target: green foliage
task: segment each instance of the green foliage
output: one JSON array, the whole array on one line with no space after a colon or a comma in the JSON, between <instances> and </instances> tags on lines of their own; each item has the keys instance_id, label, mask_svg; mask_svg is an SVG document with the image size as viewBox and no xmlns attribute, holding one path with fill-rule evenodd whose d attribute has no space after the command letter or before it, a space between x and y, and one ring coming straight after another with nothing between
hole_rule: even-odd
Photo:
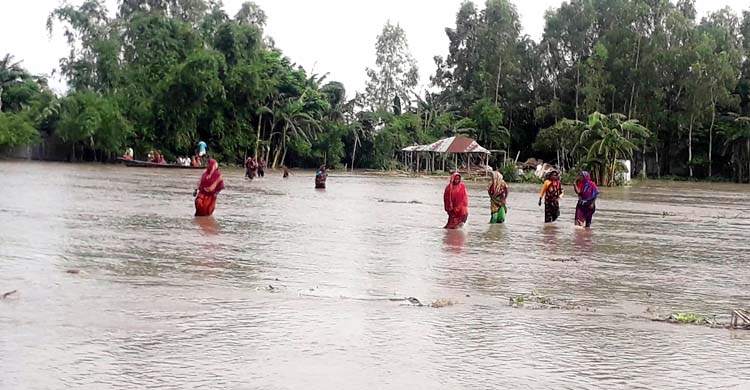
<instances>
[{"instance_id":1,"label":"green foliage","mask_svg":"<svg viewBox=\"0 0 750 390\"><path fill-rule=\"evenodd\" d=\"M39 137L39 134L34 125L26 113L6 113L0 112L0 149L25 145L31 144L37 141Z\"/></svg>"},{"instance_id":2,"label":"green foliage","mask_svg":"<svg viewBox=\"0 0 750 390\"><path fill-rule=\"evenodd\" d=\"M520 182L524 183L528 183L539 184L543 183L543 180L535 175L534 172L528 172L523 174L523 175L519 177Z\"/></svg>"},{"instance_id":3,"label":"green foliage","mask_svg":"<svg viewBox=\"0 0 750 390\"><path fill-rule=\"evenodd\" d=\"M501 165L498 169L503 176L505 181L510 182L516 182L520 181L520 177L518 173L518 168L512 162L508 162L508 163Z\"/></svg>"},{"instance_id":4,"label":"green foliage","mask_svg":"<svg viewBox=\"0 0 750 390\"><path fill-rule=\"evenodd\" d=\"M686 324L703 324L707 322L706 318L702 316L698 315L694 313L673 313L669 318L669 320L679 323Z\"/></svg>"},{"instance_id":5,"label":"green foliage","mask_svg":"<svg viewBox=\"0 0 750 390\"><path fill-rule=\"evenodd\" d=\"M109 11L102 0L63 2L49 14L48 29L63 32L71 50L60 62L60 72L70 87L69 96L57 100L41 77L30 75L10 54L0 58L0 112L20 115L3 119L25 135L27 122L46 135L55 133L88 156L119 152L130 145L140 154L157 147L168 156L191 154L198 140L209 142L211 154L226 163L239 162L251 154L275 164L317 165L321 160L361 167L396 167L403 146L429 143L446 136L462 134L476 138L482 146L551 161L568 171L573 167L590 169L602 184L613 184L619 158L633 160L634 174L732 177L738 181L750 181L750 127L744 119L750 114L750 11L740 16L725 8L698 20L692 1L567 1L545 13L543 37L538 43L523 35L518 13L511 0L466 1L460 5L453 25L446 28L448 56L436 58L431 91L417 96L418 75L404 29L388 22L377 38L374 67L367 69L366 93L347 97L344 85L307 72L284 56L264 32L267 16L255 3L247 2L231 17L217 0L128 0L119 2L116 14Z\"/></svg>"},{"instance_id":6,"label":"green foliage","mask_svg":"<svg viewBox=\"0 0 750 390\"><path fill-rule=\"evenodd\" d=\"M57 132L58 136L64 141L73 144L84 144L92 150L113 153L117 153L126 147L127 141L133 132L131 124L123 117L117 104L112 97L101 97L92 92L77 92L62 99L60 117Z\"/></svg>"},{"instance_id":7,"label":"green foliage","mask_svg":"<svg viewBox=\"0 0 750 390\"><path fill-rule=\"evenodd\" d=\"M377 39L376 48L376 69L367 68L366 72L369 79L366 86L368 106L374 111L401 113L391 111L391 104L395 101L405 102L407 106L413 90L418 82L418 69L415 61L408 50L408 42L404 31L398 24L394 25L387 21Z\"/></svg>"}]
</instances>

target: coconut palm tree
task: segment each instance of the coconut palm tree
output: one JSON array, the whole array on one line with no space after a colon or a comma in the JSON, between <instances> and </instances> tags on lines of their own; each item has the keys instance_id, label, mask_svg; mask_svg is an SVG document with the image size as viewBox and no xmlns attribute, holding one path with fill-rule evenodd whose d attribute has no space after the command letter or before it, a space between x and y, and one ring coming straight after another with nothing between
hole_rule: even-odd
<instances>
[{"instance_id":1,"label":"coconut palm tree","mask_svg":"<svg viewBox=\"0 0 750 390\"><path fill-rule=\"evenodd\" d=\"M31 75L26 70L21 67L21 61L14 61L14 56L7 54L0 60L0 112L2 112L2 96L4 88L8 87L14 84L20 83L26 80L31 79Z\"/></svg>"},{"instance_id":2,"label":"coconut palm tree","mask_svg":"<svg viewBox=\"0 0 750 390\"><path fill-rule=\"evenodd\" d=\"M616 114L606 115L596 112L590 115L580 138L579 145L586 150L586 164L590 166L599 182L609 186L613 185L616 171L618 166L617 161L623 158L632 158L634 152L643 141L650 137L650 131L633 119L628 120L624 114Z\"/></svg>"}]
</instances>

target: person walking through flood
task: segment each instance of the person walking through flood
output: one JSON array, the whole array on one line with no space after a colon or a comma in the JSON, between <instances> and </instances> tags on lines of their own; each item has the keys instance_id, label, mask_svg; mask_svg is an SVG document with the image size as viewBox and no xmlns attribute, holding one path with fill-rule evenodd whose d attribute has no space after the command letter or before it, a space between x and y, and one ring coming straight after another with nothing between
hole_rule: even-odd
<instances>
[{"instance_id":1,"label":"person walking through flood","mask_svg":"<svg viewBox=\"0 0 750 390\"><path fill-rule=\"evenodd\" d=\"M444 193L444 207L449 218L447 224L443 227L446 229L456 229L462 227L467 220L468 214L469 199L465 186L461 181L461 176L457 171L451 175L449 184L446 187Z\"/></svg>"},{"instance_id":2,"label":"person walking through flood","mask_svg":"<svg viewBox=\"0 0 750 390\"><path fill-rule=\"evenodd\" d=\"M283 178L285 179L289 177L290 176L290 172L288 168L286 166L282 166Z\"/></svg>"},{"instance_id":3,"label":"person walking through flood","mask_svg":"<svg viewBox=\"0 0 750 390\"><path fill-rule=\"evenodd\" d=\"M245 162L246 171L245 176L245 178L252 180L255 178L257 167L257 165L253 157L248 157Z\"/></svg>"},{"instance_id":4,"label":"person walking through flood","mask_svg":"<svg viewBox=\"0 0 750 390\"><path fill-rule=\"evenodd\" d=\"M504 223L507 211L506 202L508 191L508 184L503 180L503 176L499 171L494 171L492 175L492 179L488 189L488 194L490 198L491 214L490 224Z\"/></svg>"},{"instance_id":5,"label":"person walking through flood","mask_svg":"<svg viewBox=\"0 0 750 390\"><path fill-rule=\"evenodd\" d=\"M325 189L326 187L327 175L327 168L325 164L320 167L316 173L315 180L315 188L318 189Z\"/></svg>"},{"instance_id":6,"label":"person walking through flood","mask_svg":"<svg viewBox=\"0 0 750 390\"><path fill-rule=\"evenodd\" d=\"M575 225L581 227L590 228L592 223L592 219L596 209L596 200L599 194L598 186L593 181L589 172L583 171L577 180L574 187L579 199L576 207L575 220Z\"/></svg>"},{"instance_id":7,"label":"person walking through flood","mask_svg":"<svg viewBox=\"0 0 750 390\"><path fill-rule=\"evenodd\" d=\"M265 160L261 159L258 163L258 176L259 178L263 178L264 177L266 164Z\"/></svg>"},{"instance_id":8,"label":"person walking through flood","mask_svg":"<svg viewBox=\"0 0 750 390\"><path fill-rule=\"evenodd\" d=\"M217 161L213 159L209 159L208 165L201 177L198 187L194 192L195 200L195 216L211 216L215 209L217 197L220 191L224 189L224 183L222 175L219 170Z\"/></svg>"},{"instance_id":9,"label":"person walking through flood","mask_svg":"<svg viewBox=\"0 0 750 390\"><path fill-rule=\"evenodd\" d=\"M542 199L544 199L545 209L545 223L555 222L559 218L560 214L559 199L563 196L564 191L560 182L558 171L553 171L549 173L540 193L539 206L542 204Z\"/></svg>"}]
</instances>

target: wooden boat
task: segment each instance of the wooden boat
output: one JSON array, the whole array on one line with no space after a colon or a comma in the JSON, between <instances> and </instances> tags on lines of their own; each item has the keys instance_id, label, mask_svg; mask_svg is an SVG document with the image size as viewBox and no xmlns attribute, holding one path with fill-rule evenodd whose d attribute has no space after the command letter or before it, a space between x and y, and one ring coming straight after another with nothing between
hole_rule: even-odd
<instances>
[{"instance_id":1,"label":"wooden boat","mask_svg":"<svg viewBox=\"0 0 750 390\"><path fill-rule=\"evenodd\" d=\"M124 163L128 167L153 168L160 168L183 169L205 169L205 167L200 167L186 166L175 164L160 164L147 161L135 160L129 160L119 157L116 161Z\"/></svg>"}]
</instances>

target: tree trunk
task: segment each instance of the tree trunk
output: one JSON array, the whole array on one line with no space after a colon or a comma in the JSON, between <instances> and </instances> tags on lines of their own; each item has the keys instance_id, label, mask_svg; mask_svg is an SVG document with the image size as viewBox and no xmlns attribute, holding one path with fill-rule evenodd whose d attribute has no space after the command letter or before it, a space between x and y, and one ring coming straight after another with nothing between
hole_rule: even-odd
<instances>
[{"instance_id":1,"label":"tree trunk","mask_svg":"<svg viewBox=\"0 0 750 390\"><path fill-rule=\"evenodd\" d=\"M352 172L354 172L355 166L355 161L357 145L359 139L356 135L355 137L352 155L351 168Z\"/></svg>"},{"instance_id":2,"label":"tree trunk","mask_svg":"<svg viewBox=\"0 0 750 390\"><path fill-rule=\"evenodd\" d=\"M581 61L580 58L576 64L576 120L578 120L578 97L581 84Z\"/></svg>"},{"instance_id":3,"label":"tree trunk","mask_svg":"<svg viewBox=\"0 0 750 390\"><path fill-rule=\"evenodd\" d=\"M262 114L261 114L258 119L257 134L254 157L257 159L259 155L259 148L261 141L261 132Z\"/></svg>"},{"instance_id":4,"label":"tree trunk","mask_svg":"<svg viewBox=\"0 0 750 390\"><path fill-rule=\"evenodd\" d=\"M746 141L747 157L748 167L748 180L750 183L750 137L748 137L748 139Z\"/></svg>"},{"instance_id":5,"label":"tree trunk","mask_svg":"<svg viewBox=\"0 0 750 390\"><path fill-rule=\"evenodd\" d=\"M642 161L643 163L641 169L641 177L644 179L648 178L647 177L647 171L646 152L646 144L644 141L642 156Z\"/></svg>"},{"instance_id":6,"label":"tree trunk","mask_svg":"<svg viewBox=\"0 0 750 390\"><path fill-rule=\"evenodd\" d=\"M501 75L502 65L502 59L499 60L498 71L496 81L495 102L495 106L497 106L499 101L499 94L500 84L501 78L500 80Z\"/></svg>"},{"instance_id":7,"label":"tree trunk","mask_svg":"<svg viewBox=\"0 0 750 390\"><path fill-rule=\"evenodd\" d=\"M689 156L688 159L689 175L692 179L693 175L692 154L692 134L694 122L694 114L691 114L690 124L689 128L688 145L688 152Z\"/></svg>"},{"instance_id":8,"label":"tree trunk","mask_svg":"<svg viewBox=\"0 0 750 390\"><path fill-rule=\"evenodd\" d=\"M712 177L712 159L713 137L713 130L715 122L716 112L716 103L715 99L713 95L713 87L711 91L712 99L712 114L711 123L709 129L709 138L708 161L708 178Z\"/></svg>"},{"instance_id":9,"label":"tree trunk","mask_svg":"<svg viewBox=\"0 0 750 390\"><path fill-rule=\"evenodd\" d=\"M630 100L628 114L628 119L632 119L633 108L635 92L636 88L636 80L635 78L632 84ZM637 49L635 66L634 73L637 73L639 64L640 52L640 48L641 38L639 34L637 45Z\"/></svg>"}]
</instances>

